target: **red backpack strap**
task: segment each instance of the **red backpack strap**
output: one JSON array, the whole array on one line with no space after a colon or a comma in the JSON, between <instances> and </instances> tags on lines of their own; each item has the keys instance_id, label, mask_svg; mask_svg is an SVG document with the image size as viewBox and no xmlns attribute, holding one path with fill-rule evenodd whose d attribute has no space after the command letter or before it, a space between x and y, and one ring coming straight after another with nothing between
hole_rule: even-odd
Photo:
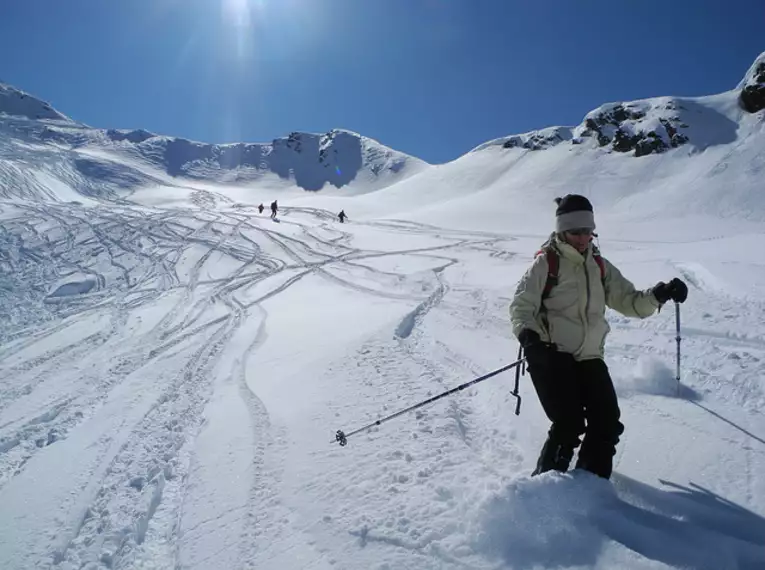
<instances>
[{"instance_id":1,"label":"red backpack strap","mask_svg":"<svg viewBox=\"0 0 765 570\"><path fill-rule=\"evenodd\" d=\"M601 281L605 291L606 273L606 268L605 263L602 257L596 250L593 254L593 258L599 267L600 271Z\"/></svg>"},{"instance_id":2,"label":"red backpack strap","mask_svg":"<svg viewBox=\"0 0 765 570\"><path fill-rule=\"evenodd\" d=\"M598 254L594 254L594 259L598 265L600 270L601 280L605 280L606 276L606 271L605 264L602 257Z\"/></svg>"},{"instance_id":3,"label":"red backpack strap","mask_svg":"<svg viewBox=\"0 0 765 570\"><path fill-rule=\"evenodd\" d=\"M538 255L545 254L548 265L548 272L546 282L541 296L542 300L548 298L552 290L558 283L559 259L557 252L553 248L549 247L538 252Z\"/></svg>"}]
</instances>

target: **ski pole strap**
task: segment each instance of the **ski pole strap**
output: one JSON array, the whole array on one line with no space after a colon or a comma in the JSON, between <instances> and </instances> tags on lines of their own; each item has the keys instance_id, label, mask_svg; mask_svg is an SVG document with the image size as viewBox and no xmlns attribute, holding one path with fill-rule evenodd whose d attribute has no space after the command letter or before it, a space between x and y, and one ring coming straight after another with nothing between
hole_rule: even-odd
<instances>
[{"instance_id":1,"label":"ski pole strap","mask_svg":"<svg viewBox=\"0 0 765 570\"><path fill-rule=\"evenodd\" d=\"M341 430L337 430L334 441L344 447L347 443L347 438L362 432L366 431L387 421L414 410L434 402L444 397L465 389L471 386L488 379L501 373L521 365L524 359L520 359L512 363L488 373L482 376L435 396L383 418L376 420L375 422L346 434ZM517 408L519 411L520 403L520 396L516 395L519 401Z\"/></svg>"}]
</instances>

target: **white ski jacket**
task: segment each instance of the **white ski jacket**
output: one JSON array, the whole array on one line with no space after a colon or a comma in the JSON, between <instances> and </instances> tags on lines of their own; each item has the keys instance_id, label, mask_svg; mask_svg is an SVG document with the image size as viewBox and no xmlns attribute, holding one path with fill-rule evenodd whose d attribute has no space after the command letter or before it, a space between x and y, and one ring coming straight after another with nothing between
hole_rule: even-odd
<instances>
[{"instance_id":1,"label":"white ski jacket","mask_svg":"<svg viewBox=\"0 0 765 570\"><path fill-rule=\"evenodd\" d=\"M593 255L593 244L583 255L553 234L543 248L552 247L558 254L558 281L543 302L542 297L548 277L548 262L545 254L538 255L519 283L510 308L513 330L516 337L524 329L530 329L538 333L543 341L555 343L558 350L572 354L577 361L604 357L605 339L610 329L605 317L606 305L628 317L644 318L653 314L660 305L651 290L639 291L609 262L601 256L605 270L605 279L601 281L601 270Z\"/></svg>"}]
</instances>

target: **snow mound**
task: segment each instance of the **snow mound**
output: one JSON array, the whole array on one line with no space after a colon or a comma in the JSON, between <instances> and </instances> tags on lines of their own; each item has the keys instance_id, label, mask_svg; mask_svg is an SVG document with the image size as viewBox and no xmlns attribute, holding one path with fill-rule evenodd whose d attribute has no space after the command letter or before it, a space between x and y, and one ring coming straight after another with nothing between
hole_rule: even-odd
<instances>
[{"instance_id":1,"label":"snow mound","mask_svg":"<svg viewBox=\"0 0 765 570\"><path fill-rule=\"evenodd\" d=\"M56 110L48 103L36 98L25 92L4 83L0 83L0 116L5 115L25 117L29 119L40 120L51 119L49 120L71 121L69 118Z\"/></svg>"},{"instance_id":2,"label":"snow mound","mask_svg":"<svg viewBox=\"0 0 765 570\"><path fill-rule=\"evenodd\" d=\"M592 567L597 561L603 540L602 534L593 521L593 512L616 503L616 495L612 487L605 481L587 474L561 475L549 473L533 478L522 478L508 486L502 494L489 498L481 508L479 529L472 548L491 557L501 559L514 568L563 567L575 566Z\"/></svg>"},{"instance_id":3,"label":"snow mound","mask_svg":"<svg viewBox=\"0 0 765 570\"><path fill-rule=\"evenodd\" d=\"M52 299L57 299L86 294L98 289L99 283L98 277L94 275L80 274L74 274L59 282L55 285L54 289L47 298Z\"/></svg>"}]
</instances>

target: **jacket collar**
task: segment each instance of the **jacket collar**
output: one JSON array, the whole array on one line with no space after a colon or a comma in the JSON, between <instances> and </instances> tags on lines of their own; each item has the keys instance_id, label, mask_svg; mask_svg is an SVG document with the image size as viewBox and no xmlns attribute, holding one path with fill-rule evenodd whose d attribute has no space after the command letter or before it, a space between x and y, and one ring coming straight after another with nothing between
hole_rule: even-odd
<instances>
[{"instance_id":1,"label":"jacket collar","mask_svg":"<svg viewBox=\"0 0 765 570\"><path fill-rule=\"evenodd\" d=\"M560 255L572 262L578 264L583 264L587 257L591 256L594 247L592 243L588 244L588 248L584 254L581 253L563 240L558 238L557 234L553 233L548 241L548 243L556 249Z\"/></svg>"}]
</instances>

